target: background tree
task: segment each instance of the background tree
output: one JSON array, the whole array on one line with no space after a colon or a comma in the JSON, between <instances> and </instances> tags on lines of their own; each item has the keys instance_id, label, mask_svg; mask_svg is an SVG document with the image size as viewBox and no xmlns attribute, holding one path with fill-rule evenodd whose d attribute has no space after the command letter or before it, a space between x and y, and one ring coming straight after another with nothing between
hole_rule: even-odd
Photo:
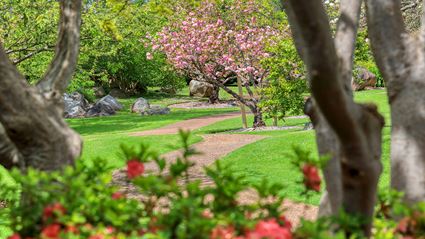
<instances>
[{"instance_id":1,"label":"background tree","mask_svg":"<svg viewBox=\"0 0 425 239\"><path fill-rule=\"evenodd\" d=\"M60 6L59 32L55 55L43 77L35 86L30 86L24 77L9 58L4 48L0 44L0 112L0 123L4 126L4 131L0 131L2 140L0 144L0 149L10 149L15 150L19 153L18 157L11 157L10 150L0 155L2 165L9 167L14 165L22 167L30 166L45 170L51 170L60 168L67 164L72 164L80 154L82 145L80 137L67 125L63 118L63 110L62 95L71 79L77 63L80 33L81 1L75 0L61 0Z\"/></svg>"},{"instance_id":2,"label":"background tree","mask_svg":"<svg viewBox=\"0 0 425 239\"><path fill-rule=\"evenodd\" d=\"M292 39L287 39L281 41L269 49L272 53L270 57L263 60L264 67L269 69L269 77L268 75L266 86L260 89L259 90L261 97L260 107L264 113L266 118L274 118L274 124L277 125L277 120L282 119L289 114L297 115L301 114L305 103L304 94L307 90L304 65L298 55Z\"/></svg>"},{"instance_id":3,"label":"background tree","mask_svg":"<svg viewBox=\"0 0 425 239\"><path fill-rule=\"evenodd\" d=\"M363 217L364 221L362 227L365 235L370 235L371 221L373 215L378 179L382 169L380 162L381 146L381 130L384 123L375 106L357 104L353 102L350 84L352 75L353 57L361 6L361 1L342 0L340 6L341 16L337 28L335 39L333 39L330 25L322 1L289 0L288 2L284 2L298 48L307 68L313 97L313 104L308 105L306 110L316 128L319 153L331 153L332 158L325 171L325 177L327 184L327 190L334 214L341 208L349 214ZM326 174L330 169L337 173L333 175Z\"/></svg>"},{"instance_id":4,"label":"background tree","mask_svg":"<svg viewBox=\"0 0 425 239\"><path fill-rule=\"evenodd\" d=\"M189 13L188 17L165 28L152 39L152 49L164 52L171 63L184 74L201 81L205 81L212 84L216 87L224 90L240 102L248 107L254 115L254 127L265 125L258 105L260 98L254 88L262 88L270 70L262 66L261 61L271 55L267 51L267 46L283 39L284 31L262 20L262 6L254 1L236 1L229 5L211 2L206 2L195 11ZM243 98L225 84L236 77L239 78L249 95L249 98ZM218 99L218 93L209 101L214 104Z\"/></svg>"}]
</instances>

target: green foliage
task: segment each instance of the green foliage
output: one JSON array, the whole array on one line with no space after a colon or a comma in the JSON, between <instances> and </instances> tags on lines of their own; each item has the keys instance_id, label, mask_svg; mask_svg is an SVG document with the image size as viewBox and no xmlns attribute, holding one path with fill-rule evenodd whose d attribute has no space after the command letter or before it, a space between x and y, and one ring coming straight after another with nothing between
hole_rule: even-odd
<instances>
[{"instance_id":1,"label":"green foliage","mask_svg":"<svg viewBox=\"0 0 425 239\"><path fill-rule=\"evenodd\" d=\"M197 153L189 147L189 133L181 131L180 134L182 138L183 154L172 163L166 161L144 144L137 148L123 146L123 156L127 161L127 169L122 183L131 183L137 188L132 193L138 200L128 198L125 192L117 193L117 188L111 185L111 169L105 161L99 159L92 167L79 160L75 167L68 167L61 171L53 172L41 172L31 169L24 173L14 169L11 174L17 185L0 188L0 198L8 199L7 210L0 210L8 219L8 224L14 232L25 237L43 238L48 231L62 238L92 238L96 235L109 237L130 238L138 236L142 238L209 238L211 232L222 226L234 228L235 235L243 235L252 229L258 221L274 218L283 226L287 223L281 217L283 213L280 207L283 198L276 193L283 188L277 184L273 184L265 180L260 184L249 184L240 176L235 175L229 168L223 167L218 163L212 168L207 168L207 175L211 177L213 184L201 187L201 180L188 180L188 173L193 164L188 158ZM249 189L259 192L259 197L250 204L238 204L238 194ZM154 163L160 168L158 172L144 173L144 163ZM58 230L52 230L51 226L58 226ZM16 195L9 199L7 195Z\"/></svg>"},{"instance_id":2,"label":"green foliage","mask_svg":"<svg viewBox=\"0 0 425 239\"><path fill-rule=\"evenodd\" d=\"M268 79L268 86L260 90L262 98L260 104L260 106L266 117L282 119L289 114L301 114L304 104L304 94L307 88L304 76L304 67L302 62L298 56L297 52L292 40L287 39L280 42L275 46L272 47L271 52L273 53L272 57L265 59L263 63L270 72Z\"/></svg>"},{"instance_id":3,"label":"green foliage","mask_svg":"<svg viewBox=\"0 0 425 239\"><path fill-rule=\"evenodd\" d=\"M149 32L156 32L169 22L163 12L154 10L156 7L169 5L168 1L150 1L146 4L142 4L128 0L109 0L95 1L85 0L83 5L82 18L80 56L74 80L70 84L68 91L79 91L92 96L91 88L95 85L103 85L107 88L119 88L131 94L137 94L145 92L147 86L156 86L169 89L177 90L183 87L185 83L184 79L175 74L162 56L158 57L153 61L147 61L146 56L147 50L140 40ZM30 83L36 83L43 75L53 57L57 36L57 27L59 11L59 4L54 1L9 0L0 2L0 37L9 56L14 61L19 61L18 66Z\"/></svg>"}]
</instances>

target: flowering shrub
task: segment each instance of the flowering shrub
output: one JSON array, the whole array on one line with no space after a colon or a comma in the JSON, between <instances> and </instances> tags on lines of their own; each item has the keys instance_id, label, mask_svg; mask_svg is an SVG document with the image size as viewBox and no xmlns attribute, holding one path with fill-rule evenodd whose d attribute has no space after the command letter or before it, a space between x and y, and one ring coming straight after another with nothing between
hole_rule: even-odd
<instances>
[{"instance_id":1,"label":"flowering shrub","mask_svg":"<svg viewBox=\"0 0 425 239\"><path fill-rule=\"evenodd\" d=\"M148 36L148 43L154 51L164 53L171 64L180 72L195 79L213 84L217 89L221 88L230 94L237 100L251 109L254 114L259 116L254 118L254 126L264 126L257 105L260 99L255 89L263 86L269 74L269 69L262 64L262 60L270 57L269 46L274 44L289 36L281 26L267 18L281 17L282 13L275 10L276 6L267 6L259 1L247 0L238 0L229 2L205 1L194 11L189 12L187 17L168 26L154 36ZM249 94L249 98L243 98L225 84L239 78ZM145 56L149 59L153 59L154 55L150 53Z\"/></svg>"},{"instance_id":2,"label":"flowering shrub","mask_svg":"<svg viewBox=\"0 0 425 239\"><path fill-rule=\"evenodd\" d=\"M124 181L111 181L111 170L103 160L96 160L93 166L79 160L75 167L69 167L59 172L41 172L30 169L24 174L15 170L10 173L20 187L0 187L1 199L13 192L19 192L19 198L7 200L7 207L0 210L0 218L15 232L6 239L38 238L43 239L63 239L86 238L91 239L154 238L265 239L326 239L330 238L345 239L362 238L359 218L353 218L342 212L336 217L321 218L314 222L304 221L295 229L285 216L282 206L282 198L279 193L283 187L264 180L257 183L248 183L244 178L218 163L211 167L205 169L208 177L212 180L212 184L202 185L201 180L194 180L187 176L193 164L188 158L195 153L188 145L189 134L182 132L183 148L182 156L175 159L172 163L167 162L143 144L139 149L123 147L123 153L127 166L119 173ZM401 203L402 194L393 191L380 195L375 222L374 239L406 238L422 238L425 234L425 204L420 204L410 207ZM318 169L324 165L325 159L315 159L304 149L296 146L294 164L303 176L303 182L306 196L320 190L321 181ZM254 196L252 202L243 204L238 201L240 194L248 192ZM158 171L149 171L147 165L153 163L158 167ZM132 190L123 190L131 184ZM397 217L401 218L400 222L395 221Z\"/></svg>"},{"instance_id":3,"label":"flowering shrub","mask_svg":"<svg viewBox=\"0 0 425 239\"><path fill-rule=\"evenodd\" d=\"M6 209L10 228L15 232L8 239L27 238L88 238L92 239L103 238L214 238L218 239L233 238L245 238L249 239L272 238L292 239L291 225L285 218L281 206L283 198L278 193L283 187L264 181L254 184L247 183L242 176L237 175L219 163L206 169L206 173L212 181L213 185L202 185L200 180L190 180L187 175L193 164L188 158L195 153L188 145L189 133L182 133L184 152L172 163L167 162L143 144L139 149L123 147L123 154L127 162L126 167L122 172L125 187L130 184L136 188L131 191L121 189L113 183L122 185L123 182L111 181L112 169L102 160L96 160L93 166L79 160L75 167L68 167L59 172L40 172L29 168L25 175L16 170L10 172L20 188L2 188L0 196L7 191L20 190L19 200L8 200ZM239 204L237 195L248 190L257 197L249 204ZM159 171L145 171L146 165L154 163Z\"/></svg>"}]
</instances>

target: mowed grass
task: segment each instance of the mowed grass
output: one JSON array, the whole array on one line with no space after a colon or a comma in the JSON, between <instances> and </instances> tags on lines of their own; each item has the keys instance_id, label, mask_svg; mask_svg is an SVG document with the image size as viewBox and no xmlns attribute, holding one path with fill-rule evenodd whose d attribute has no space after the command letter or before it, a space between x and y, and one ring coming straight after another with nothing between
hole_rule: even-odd
<instances>
[{"instance_id":1,"label":"mowed grass","mask_svg":"<svg viewBox=\"0 0 425 239\"><path fill-rule=\"evenodd\" d=\"M258 181L266 178L270 181L283 184L285 188L282 193L292 200L305 202L317 205L319 203L320 195L315 195L311 197L307 198L301 195L303 188L301 183L302 179L302 174L291 163L293 152L293 146L297 145L310 150L313 156L318 158L314 130L303 131L302 128L305 123L309 122L309 118L292 118L280 123L287 126L298 126L301 128L282 131L251 132L246 134L255 134L268 136L264 139L243 147L234 151L222 159L224 163L246 177L247 181ZM383 131L383 146L382 161L384 168L380 181L380 189L384 190L388 188L389 184L389 166L390 132L390 112L385 90L370 90L372 91L357 92L354 99L358 102L376 104L380 113L385 117L386 125ZM214 124L200 129L199 132L207 133L223 131L240 128L240 119L231 119L224 121L218 122ZM248 117L251 121L253 117Z\"/></svg>"},{"instance_id":2,"label":"mowed grass","mask_svg":"<svg viewBox=\"0 0 425 239\"><path fill-rule=\"evenodd\" d=\"M179 135L165 135L143 136L129 136L130 133L159 128L171 124L188 119L234 111L233 109L205 109L195 110L173 109L169 115L145 116L127 112L121 112L115 116L95 118L72 119L68 120L70 126L80 134L84 141L83 151L81 160L91 161L92 159L100 157L107 159L111 166L116 167L121 167L124 163L124 158L120 156L121 150L120 145L132 146L136 147L143 143L144 144L152 145L157 152L161 154L180 148L180 139ZM190 143L194 143L199 142L202 138L196 135L192 135L190 139Z\"/></svg>"}]
</instances>

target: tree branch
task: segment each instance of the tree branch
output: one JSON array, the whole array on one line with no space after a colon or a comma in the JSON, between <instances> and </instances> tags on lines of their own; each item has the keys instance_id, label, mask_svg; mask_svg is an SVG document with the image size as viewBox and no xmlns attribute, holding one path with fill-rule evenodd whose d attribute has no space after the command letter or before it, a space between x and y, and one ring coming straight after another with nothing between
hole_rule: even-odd
<instances>
[{"instance_id":1,"label":"tree branch","mask_svg":"<svg viewBox=\"0 0 425 239\"><path fill-rule=\"evenodd\" d=\"M43 92L57 91L61 96L69 83L76 67L79 50L81 14L80 10L82 4L80 0L61 0L59 30L58 42L56 48L56 54L47 71L44 77L38 82L37 87Z\"/></svg>"},{"instance_id":2,"label":"tree branch","mask_svg":"<svg viewBox=\"0 0 425 239\"><path fill-rule=\"evenodd\" d=\"M366 3L367 19L369 34L372 44L372 48L377 64L383 75L384 80L390 85L392 85L390 95L390 100L395 97L398 91L396 85L401 84L405 79L400 73L408 69L406 59L405 55L407 46L406 44L406 40L410 39L404 25L403 17L402 17L400 0L367 0Z\"/></svg>"},{"instance_id":3,"label":"tree branch","mask_svg":"<svg viewBox=\"0 0 425 239\"><path fill-rule=\"evenodd\" d=\"M21 63L26 60L42 52L49 51L51 50L51 47L50 46L46 46L46 47L41 48L30 53L29 53L21 58L14 60L13 59L13 64L18 65L20 63Z\"/></svg>"},{"instance_id":4,"label":"tree branch","mask_svg":"<svg viewBox=\"0 0 425 239\"><path fill-rule=\"evenodd\" d=\"M338 22L337 29L335 37L335 44L336 52L340 60L339 71L341 75L340 79L345 91L351 96L352 96L351 84L353 63L355 45L360 16L362 1L360 0L341 0L340 5L340 17Z\"/></svg>"}]
</instances>

